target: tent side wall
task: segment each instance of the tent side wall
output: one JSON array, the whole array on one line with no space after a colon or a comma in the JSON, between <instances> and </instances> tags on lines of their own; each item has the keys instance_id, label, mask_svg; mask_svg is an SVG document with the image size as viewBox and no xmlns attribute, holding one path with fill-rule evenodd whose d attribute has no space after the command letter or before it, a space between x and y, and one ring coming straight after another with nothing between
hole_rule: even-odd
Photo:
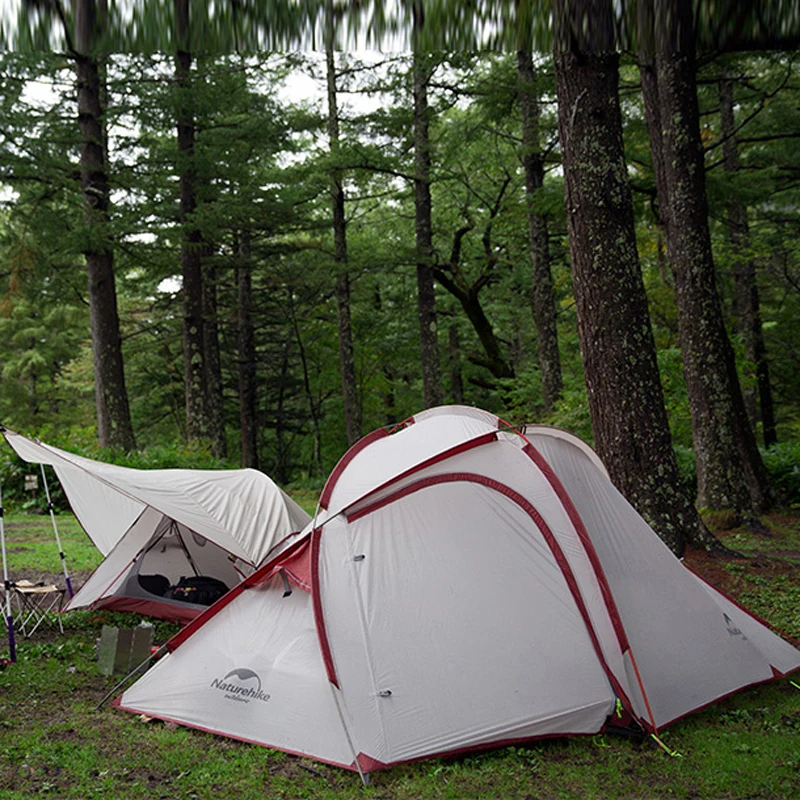
<instances>
[{"instance_id":1,"label":"tent side wall","mask_svg":"<svg viewBox=\"0 0 800 800\"><path fill-rule=\"evenodd\" d=\"M136 557L150 539L163 516L156 509L146 508L128 531L128 535L120 539L116 545L68 603L64 610L91 607L100 597L109 592L113 592Z\"/></svg>"},{"instance_id":2,"label":"tent side wall","mask_svg":"<svg viewBox=\"0 0 800 800\"><path fill-rule=\"evenodd\" d=\"M265 566L177 638L175 650L120 697L120 707L353 768L355 757L364 768L543 736L598 732L614 707L614 694L579 609L554 553L524 508L494 487L460 479L424 487L348 522L343 516L328 523L321 533L318 569L286 567L290 574L313 575L342 692L330 685L313 615L312 598L296 588L287 598L280 574L261 584ZM270 696L270 701L236 706L235 697L253 688ZM232 698L220 693L221 684L229 685Z\"/></svg>"},{"instance_id":3,"label":"tent side wall","mask_svg":"<svg viewBox=\"0 0 800 800\"><path fill-rule=\"evenodd\" d=\"M586 626L597 639L603 662L621 698L625 700L637 690L635 678L632 683L626 671L623 653L627 647L618 612L589 543L582 538L565 508L561 497L546 475L531 458L529 441L515 433L495 432L490 435L482 434L447 451L446 458L425 460L416 471L401 473L397 480L368 494L366 498L350 506L350 514L366 504L383 502L417 482L436 478L444 473L468 473L482 476L487 483L494 483L526 499L546 521L552 533L554 543L563 556L563 568L575 590L578 601L586 613Z\"/></svg>"},{"instance_id":4,"label":"tent side wall","mask_svg":"<svg viewBox=\"0 0 800 800\"><path fill-rule=\"evenodd\" d=\"M585 525L610 586L643 681L655 723L659 727L746 686L771 679L800 666L800 652L772 632L740 607L731 603L685 568L611 483L580 450L553 436L535 435L530 440L552 467ZM639 697L635 711L645 717L649 711ZM631 682L634 678L632 665L627 664Z\"/></svg>"}]
</instances>

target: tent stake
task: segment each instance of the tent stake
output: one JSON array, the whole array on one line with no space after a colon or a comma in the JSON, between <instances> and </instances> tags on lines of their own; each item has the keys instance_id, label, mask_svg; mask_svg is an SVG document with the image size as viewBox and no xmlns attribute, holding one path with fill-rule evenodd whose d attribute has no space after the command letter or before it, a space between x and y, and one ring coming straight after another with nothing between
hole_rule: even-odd
<instances>
[{"instance_id":1,"label":"tent stake","mask_svg":"<svg viewBox=\"0 0 800 800\"><path fill-rule=\"evenodd\" d=\"M99 711L106 702L126 683L133 677L149 665L152 660L162 654L167 647L166 643L151 653L148 657L118 682L102 699L95 708L95 711Z\"/></svg>"},{"instance_id":2,"label":"tent stake","mask_svg":"<svg viewBox=\"0 0 800 800\"><path fill-rule=\"evenodd\" d=\"M661 749L671 757L674 758L683 758L682 754L667 747L663 741L654 733L652 733L651 737Z\"/></svg>"}]
</instances>

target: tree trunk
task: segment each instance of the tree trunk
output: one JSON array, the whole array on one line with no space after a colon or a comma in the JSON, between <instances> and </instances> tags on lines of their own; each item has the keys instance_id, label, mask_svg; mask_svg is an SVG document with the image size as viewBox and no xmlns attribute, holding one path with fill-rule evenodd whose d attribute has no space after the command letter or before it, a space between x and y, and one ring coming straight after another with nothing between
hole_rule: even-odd
<instances>
[{"instance_id":1,"label":"tree trunk","mask_svg":"<svg viewBox=\"0 0 800 800\"><path fill-rule=\"evenodd\" d=\"M258 441L258 429L256 413L256 356L252 315L253 304L252 295L250 231L245 229L241 234L236 272L237 291L238 365L237 375L238 385L241 449L242 467L259 468Z\"/></svg>"},{"instance_id":2,"label":"tree trunk","mask_svg":"<svg viewBox=\"0 0 800 800\"><path fill-rule=\"evenodd\" d=\"M649 131L662 131L661 111L658 95L658 87L655 58L655 45L654 12L652 3L637 3L638 62L646 124ZM669 204L665 183L664 154L661 137L650 137L651 158L656 188L657 206L657 216L663 229L668 225Z\"/></svg>"},{"instance_id":3,"label":"tree trunk","mask_svg":"<svg viewBox=\"0 0 800 800\"><path fill-rule=\"evenodd\" d=\"M567 217L580 342L595 445L614 483L675 553L680 555L686 542L707 548L719 544L704 526L682 483L672 446L657 365L655 347L636 247L632 201L623 151L622 124L618 93L618 56L615 51L610 0L601 3L558 0L554 5L554 56L560 136L563 158ZM594 16L588 29L595 38L586 41L584 23L591 7Z\"/></svg>"},{"instance_id":4,"label":"tree trunk","mask_svg":"<svg viewBox=\"0 0 800 800\"><path fill-rule=\"evenodd\" d=\"M213 272L204 279L203 287L204 297L204 349L207 378L206 398L210 426L209 435L213 455L223 459L227 457L227 441L224 410L224 399L219 340L216 274ZM205 249L210 256L209 248Z\"/></svg>"},{"instance_id":5,"label":"tree trunk","mask_svg":"<svg viewBox=\"0 0 800 800\"><path fill-rule=\"evenodd\" d=\"M448 352L450 368L450 378L451 402L455 404L463 404L464 400L463 378L461 367L461 359L458 332L455 323L449 325L448 336Z\"/></svg>"},{"instance_id":6,"label":"tree trunk","mask_svg":"<svg viewBox=\"0 0 800 800\"><path fill-rule=\"evenodd\" d=\"M308 363L303 342L293 305L291 309L292 317L293 333L298 347L303 373L303 384L309 411L309 416L312 428L314 445L313 452L314 467L320 477L325 474L322 459L322 440L320 424L320 408L314 397L311 385ZM282 376L282 384L286 377Z\"/></svg>"},{"instance_id":7,"label":"tree trunk","mask_svg":"<svg viewBox=\"0 0 800 800\"><path fill-rule=\"evenodd\" d=\"M684 372L689 396L700 505L715 508L732 508L748 516L768 508L770 497L768 478L747 418L732 349L726 333L715 277L707 215L704 168L695 80L694 45L690 25L679 25L680 20L692 20L689 0L660 0L655 6L655 64L661 127L649 129L654 151L660 147L663 153L665 208L669 207L665 228L667 248L675 284Z\"/></svg>"},{"instance_id":8,"label":"tree trunk","mask_svg":"<svg viewBox=\"0 0 800 800\"><path fill-rule=\"evenodd\" d=\"M477 335L484 351L484 356L474 353L468 356L470 361L489 370L495 378L514 378L513 367L505 358L499 341L480 301L479 293L485 283L479 282L471 286L466 286L456 277L449 275L441 268L434 268L432 272L444 288L458 300Z\"/></svg>"},{"instance_id":9,"label":"tree trunk","mask_svg":"<svg viewBox=\"0 0 800 800\"><path fill-rule=\"evenodd\" d=\"M395 385L396 377L392 370L389 358L381 358L381 371L383 376L384 388L382 392L382 403L384 419L384 426L390 426L394 425L399 421L396 404ZM383 304L380 284L377 284L374 291L373 300L374 309L380 314L383 310Z\"/></svg>"},{"instance_id":10,"label":"tree trunk","mask_svg":"<svg viewBox=\"0 0 800 800\"><path fill-rule=\"evenodd\" d=\"M179 94L177 130L180 199L180 222L182 227L181 262L183 301L183 346L187 437L189 441L210 439L211 428L205 394L207 384L203 306L204 300L202 265L202 237L194 219L196 208L196 181L194 161L195 126L191 100L192 91L190 74L192 58L188 48L189 36L189 0L175 0L177 39L178 46L175 71Z\"/></svg>"},{"instance_id":11,"label":"tree trunk","mask_svg":"<svg viewBox=\"0 0 800 800\"><path fill-rule=\"evenodd\" d=\"M428 56L415 47L413 57L413 100L415 219L417 263L418 310L420 324L421 364L423 381L424 403L426 408L442 405L443 400L434 289L432 231L432 206L430 186L431 161L429 135L429 111L427 91L431 73ZM422 30L424 25L424 14L420 0L415 0L413 8L415 39Z\"/></svg>"},{"instance_id":12,"label":"tree trunk","mask_svg":"<svg viewBox=\"0 0 800 800\"><path fill-rule=\"evenodd\" d=\"M342 384L344 413L348 445L352 445L361 438L361 414L357 386L351 318L350 283L347 267L347 250L345 204L345 197L340 170L333 168L330 177L330 188L333 212L334 260L337 269L336 280L337 321L339 348L339 359ZM339 128L335 60L332 44L332 10L328 8L329 40L326 50L328 114L328 133L331 152L335 157L339 148Z\"/></svg>"},{"instance_id":13,"label":"tree trunk","mask_svg":"<svg viewBox=\"0 0 800 800\"><path fill-rule=\"evenodd\" d=\"M293 317L293 329L287 332L281 352L281 367L279 376L277 406L275 416L275 433L276 437L275 460L275 475L278 483L283 484L289 481L288 444L286 440L285 403L289 378L289 359L292 339L296 336L297 332ZM315 439L315 457L317 449L317 444Z\"/></svg>"},{"instance_id":14,"label":"tree trunk","mask_svg":"<svg viewBox=\"0 0 800 800\"><path fill-rule=\"evenodd\" d=\"M518 50L517 61L522 128L523 163L528 209L529 237L532 272L531 309L537 333L538 358L542 379L542 391L545 411L550 412L561 396L563 386L557 332L557 316L555 295L550 265L547 218L533 210L535 199L543 184L544 174L544 162L539 143L539 105L536 86L536 78L531 53L526 50Z\"/></svg>"},{"instance_id":15,"label":"tree trunk","mask_svg":"<svg viewBox=\"0 0 800 800\"><path fill-rule=\"evenodd\" d=\"M110 202L103 118L103 90L98 61L93 53L98 25L96 17L97 9L93 0L79 0L75 5L75 32L78 120L80 132L80 172L84 219L90 231L84 251L87 271L95 386L95 397L99 441L101 446L129 450L135 448L135 442L125 382L112 250L108 228Z\"/></svg>"},{"instance_id":16,"label":"tree trunk","mask_svg":"<svg viewBox=\"0 0 800 800\"><path fill-rule=\"evenodd\" d=\"M729 238L734 254L734 313L737 332L743 341L745 357L755 370L755 385L744 390L744 398L750 422L754 430L760 413L764 443L767 448L777 441L767 358L761 320L759 295L756 277L756 263L750 251L750 239L747 209L736 192L729 192L727 204ZM727 76L719 82L721 130L723 140L724 168L726 173L735 174L740 168L737 142L735 135L733 81Z\"/></svg>"}]
</instances>

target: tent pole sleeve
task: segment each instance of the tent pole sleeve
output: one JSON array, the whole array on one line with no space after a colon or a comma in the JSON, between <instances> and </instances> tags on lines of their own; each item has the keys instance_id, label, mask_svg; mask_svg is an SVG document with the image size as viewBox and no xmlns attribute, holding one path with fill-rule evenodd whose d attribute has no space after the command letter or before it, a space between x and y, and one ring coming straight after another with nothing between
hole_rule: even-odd
<instances>
[{"instance_id":1,"label":"tent pole sleeve","mask_svg":"<svg viewBox=\"0 0 800 800\"><path fill-rule=\"evenodd\" d=\"M658 739L658 730L645 688L632 650L630 647L627 652L628 652L636 677L639 688L643 698L652 728L652 733L656 741L660 743Z\"/></svg>"},{"instance_id":2,"label":"tent pole sleeve","mask_svg":"<svg viewBox=\"0 0 800 800\"><path fill-rule=\"evenodd\" d=\"M312 603L318 636L323 633L325 638L325 642L320 641L321 646L330 653L326 634L324 634L324 624L321 617L321 606L318 563L321 532L321 528L313 528L312 533L311 549L312 569ZM329 684L343 731L354 760L355 765L363 785L367 786L369 778L364 773L360 764L357 751L350 733L342 706L343 697L340 697L341 689L334 683L335 679L326 664L326 672L328 672Z\"/></svg>"},{"instance_id":3,"label":"tent pole sleeve","mask_svg":"<svg viewBox=\"0 0 800 800\"><path fill-rule=\"evenodd\" d=\"M16 648L11 599L11 586L8 575L4 522L4 509L2 503L2 486L0 482L0 550L2 551L3 583L5 602L5 620L7 625L9 646L9 660L16 663Z\"/></svg>"},{"instance_id":4,"label":"tent pole sleeve","mask_svg":"<svg viewBox=\"0 0 800 800\"><path fill-rule=\"evenodd\" d=\"M355 765L363 785L366 786L369 782L369 776L363 772L357 753L346 722L339 695L340 691L331 683L329 683L342 727L353 757Z\"/></svg>"},{"instance_id":5,"label":"tent pole sleeve","mask_svg":"<svg viewBox=\"0 0 800 800\"><path fill-rule=\"evenodd\" d=\"M43 462L40 465L47 502L47 506L50 516L64 574L67 592L70 599L74 596L66 561L66 557L62 547L56 521Z\"/></svg>"}]
</instances>

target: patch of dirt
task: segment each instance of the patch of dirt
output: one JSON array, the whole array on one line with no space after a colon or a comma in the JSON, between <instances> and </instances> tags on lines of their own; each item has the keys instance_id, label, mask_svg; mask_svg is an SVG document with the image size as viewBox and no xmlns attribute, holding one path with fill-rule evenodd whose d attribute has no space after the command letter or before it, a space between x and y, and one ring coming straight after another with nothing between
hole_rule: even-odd
<instances>
[{"instance_id":1,"label":"patch of dirt","mask_svg":"<svg viewBox=\"0 0 800 800\"><path fill-rule=\"evenodd\" d=\"M800 559L800 551L778 551L768 554L758 554L754 557L738 558L731 558L699 549L687 549L684 558L686 565L717 589L737 600L741 594L752 589L752 585L743 573L732 572L727 568L732 564L741 565L750 576L756 575L767 580L781 576L787 576L800 580L800 567L789 559Z\"/></svg>"},{"instance_id":2,"label":"patch of dirt","mask_svg":"<svg viewBox=\"0 0 800 800\"><path fill-rule=\"evenodd\" d=\"M800 586L800 550L796 549L800 541L800 519L795 515L774 514L764 518L765 533L755 533L746 527L713 531L721 543L732 550L742 552L743 557L733 558L703 550L688 548L684 556L684 563L693 571L723 593L747 607L749 602L742 600L743 595L752 594L757 585L774 584L780 581L787 585ZM800 648L800 642L782 633L788 640Z\"/></svg>"},{"instance_id":3,"label":"patch of dirt","mask_svg":"<svg viewBox=\"0 0 800 800\"><path fill-rule=\"evenodd\" d=\"M685 554L685 563L708 582L725 593L736 599L744 592L752 589L752 585L744 575L755 576L768 579L786 576L800 583L800 552L797 548L800 530L800 519L795 515L776 513L762 519L763 533L754 532L745 527L724 530L714 529L715 534L722 544L735 551L746 551L744 558L731 558L701 550L688 548ZM742 570L730 569L730 564L740 565Z\"/></svg>"}]
</instances>

